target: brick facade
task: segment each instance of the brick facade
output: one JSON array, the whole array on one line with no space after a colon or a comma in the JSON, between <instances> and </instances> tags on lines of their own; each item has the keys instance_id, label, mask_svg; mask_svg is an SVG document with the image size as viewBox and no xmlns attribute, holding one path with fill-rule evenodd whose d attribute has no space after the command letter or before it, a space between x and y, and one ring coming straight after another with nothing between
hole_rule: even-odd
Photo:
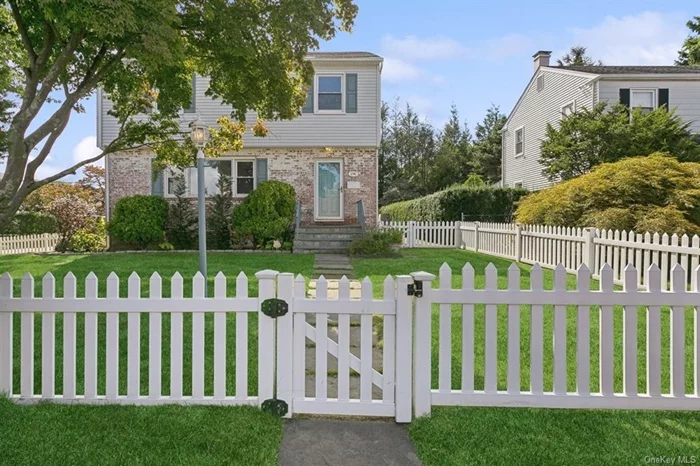
<instances>
[{"instance_id":1,"label":"brick facade","mask_svg":"<svg viewBox=\"0 0 700 466\"><path fill-rule=\"evenodd\" d=\"M343 161L343 215L345 223L355 223L357 215L357 201L362 200L365 207L366 224L374 225L377 217L377 188L378 170L377 149L373 147L343 147L339 148L248 148L231 155L232 157L268 159L268 179L288 182L294 187L302 204L302 223L314 223L314 201L315 161L325 159L339 159ZM109 155L107 160L109 207L111 213L115 204L120 198L137 194L151 194L151 154L147 151L127 151Z\"/></svg>"}]
</instances>

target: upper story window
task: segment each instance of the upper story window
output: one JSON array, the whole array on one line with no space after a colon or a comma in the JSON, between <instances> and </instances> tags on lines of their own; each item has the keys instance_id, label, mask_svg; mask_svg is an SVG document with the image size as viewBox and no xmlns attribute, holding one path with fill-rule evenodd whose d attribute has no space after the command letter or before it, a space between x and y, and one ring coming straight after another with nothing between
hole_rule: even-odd
<instances>
[{"instance_id":1,"label":"upper story window","mask_svg":"<svg viewBox=\"0 0 700 466\"><path fill-rule=\"evenodd\" d=\"M524 151L524 129L525 128L521 127L515 130L515 157L523 155Z\"/></svg>"},{"instance_id":2,"label":"upper story window","mask_svg":"<svg viewBox=\"0 0 700 466\"><path fill-rule=\"evenodd\" d=\"M542 74L537 77L537 91L539 92L543 90L544 88L545 83L544 80L544 74Z\"/></svg>"},{"instance_id":3,"label":"upper story window","mask_svg":"<svg viewBox=\"0 0 700 466\"><path fill-rule=\"evenodd\" d=\"M245 196L256 188L256 164L254 159L218 159L218 160L205 160L205 192L207 197L212 197L220 192L219 182L221 174L231 180L231 184L228 188L232 189L234 196ZM185 185L185 197L196 197L198 193L197 176L197 167L188 167L182 172L176 169L166 170L165 191L166 195L171 197L175 195L179 178L178 175L182 174Z\"/></svg>"},{"instance_id":4,"label":"upper story window","mask_svg":"<svg viewBox=\"0 0 700 466\"><path fill-rule=\"evenodd\" d=\"M564 118L568 117L574 113L575 111L575 101L573 101L568 103L561 108L562 118Z\"/></svg>"},{"instance_id":5,"label":"upper story window","mask_svg":"<svg viewBox=\"0 0 700 466\"><path fill-rule=\"evenodd\" d=\"M642 113L646 114L652 111L656 108L656 90L652 89L631 89L631 107L641 109Z\"/></svg>"},{"instance_id":6,"label":"upper story window","mask_svg":"<svg viewBox=\"0 0 700 466\"><path fill-rule=\"evenodd\" d=\"M316 93L317 111L322 112L343 112L343 108L344 94L343 75L317 75Z\"/></svg>"}]
</instances>

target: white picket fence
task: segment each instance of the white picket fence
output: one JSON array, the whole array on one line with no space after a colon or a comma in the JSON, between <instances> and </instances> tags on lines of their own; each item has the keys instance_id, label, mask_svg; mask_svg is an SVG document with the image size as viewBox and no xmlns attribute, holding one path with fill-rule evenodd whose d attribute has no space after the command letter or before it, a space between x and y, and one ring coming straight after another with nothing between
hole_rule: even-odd
<instances>
[{"instance_id":1,"label":"white picket fence","mask_svg":"<svg viewBox=\"0 0 700 466\"><path fill-rule=\"evenodd\" d=\"M0 255L9 254L39 253L46 252L53 252L60 239L60 235L55 233L45 233L43 234L19 235L0 235Z\"/></svg>"},{"instance_id":2,"label":"white picket fence","mask_svg":"<svg viewBox=\"0 0 700 466\"><path fill-rule=\"evenodd\" d=\"M661 270L660 280L662 288L668 289L671 279L671 271L676 264L681 264L687 272L686 286L693 287L692 271L700 262L700 238L696 235L692 237L654 233L640 233L614 230L600 230L593 228L579 228L501 223L458 222L383 222L379 227L404 231L404 247L462 248L530 264L538 264L551 269L561 263L569 273L574 273L580 264L585 264L593 273L593 277L598 278L601 267L605 264L612 266L614 283L619 285L623 284L623 271L626 265L633 264L638 272L637 287L645 287L648 282L647 270L651 264L656 264ZM431 231L430 237L425 235L424 231Z\"/></svg>"},{"instance_id":3,"label":"white picket fence","mask_svg":"<svg viewBox=\"0 0 700 466\"><path fill-rule=\"evenodd\" d=\"M554 290L544 290L542 268L532 267L529 289L521 289L520 269L514 265L508 270L507 289L498 289L496 268L490 264L485 271L485 289L475 289L475 272L468 263L462 270L462 286L452 289L452 269L443 264L437 289L432 286L435 276L425 272L385 279L381 299L374 299L370 279L362 281L360 299L350 298L350 282L345 278L338 283L338 297L330 300L327 280L318 279L316 297L307 297L304 277L267 270L258 272L259 296L249 297L247 276L237 276L235 298L227 295L227 278L220 272L214 279L214 296L206 296L204 278L198 273L188 287L179 272L171 278L169 298L157 272L148 280L148 294L142 291L141 278L135 273L128 277L126 294L120 292L120 277L110 274L103 294L97 277L91 273L85 280L84 296L77 297L77 278L70 272L63 280L63 296L56 296L56 280L50 273L42 278L41 297L34 297L34 277L26 274L21 280L19 297L14 296L14 280L6 273L0 279L0 391L21 402L48 400L71 403L188 404L260 404L275 397L288 405L287 418L295 413L390 416L403 423L429 413L433 404L700 410L700 292L685 289L686 270L678 263L673 268L671 290L661 289L661 269L652 263L643 275L649 278L645 290L637 290L638 271L629 264L622 273L624 290L613 290L613 268L607 265L601 269L599 290L590 291L590 271L583 265L577 271L577 289L567 291L565 267L554 270ZM272 319L260 311L271 298L287 303L288 313ZM567 322L575 322L575 364L567 362ZM373 315L382 318L382 345L374 345ZM639 330L644 330L646 365L638 368ZM249 361L257 360L257 388L249 387ZM329 382L329 363L337 361L337 387ZM597 335L599 368L592 368L591 351ZM359 324L359 352L350 342L351 330ZM638 393L638 372L646 371L646 392ZM662 332L662 316L670 315L670 337ZM437 385L432 385L433 354L437 355ZM530 338L529 352L520 353L523 334ZM622 318L622 336L614 331L613 321ZM521 368L528 367L530 383L520 380ZM614 391L614 380L622 375L623 391ZM686 326L685 312L694 312L693 324ZM438 314L437 334L432 334L432 316ZM552 335L551 351L545 351L545 335ZM498 352L505 331L508 351ZM622 367L612 364L622 347ZM235 345L229 344L228 332L235 332ZM142 341L148 346L148 357L142 357ZM568 390L570 378L575 378L576 390ZM41 347L41 359L35 362L35 349ZM693 393L686 393L685 384L694 384ZM34 335L37 316L42 330ZM57 337L56 327L62 326L62 335ZM600 380L598 387L592 387L591 380ZM306 367L311 354L314 367ZM55 365L60 351L62 365ZM183 297L191 288L193 297ZM660 358L668 350L669 360ZM692 274L700 276L700 266Z\"/></svg>"}]
</instances>

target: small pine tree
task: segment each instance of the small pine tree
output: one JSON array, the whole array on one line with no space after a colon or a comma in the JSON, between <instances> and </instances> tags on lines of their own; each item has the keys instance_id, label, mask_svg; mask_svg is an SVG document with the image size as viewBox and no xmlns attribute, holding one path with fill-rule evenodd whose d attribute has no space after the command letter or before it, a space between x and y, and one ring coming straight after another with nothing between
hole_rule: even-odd
<instances>
[{"instance_id":1,"label":"small pine tree","mask_svg":"<svg viewBox=\"0 0 700 466\"><path fill-rule=\"evenodd\" d=\"M197 237L196 233L198 221L195 211L190 199L185 197L186 191L184 176L180 175L175 178L175 188L174 192L175 200L169 208L167 233L167 238L174 248L180 250L195 249L196 241Z\"/></svg>"},{"instance_id":2,"label":"small pine tree","mask_svg":"<svg viewBox=\"0 0 700 466\"><path fill-rule=\"evenodd\" d=\"M208 210L207 219L207 245L208 249L232 249L231 215L233 208L233 200L231 186L231 178L225 175L220 174L217 184L218 192L213 198Z\"/></svg>"}]
</instances>

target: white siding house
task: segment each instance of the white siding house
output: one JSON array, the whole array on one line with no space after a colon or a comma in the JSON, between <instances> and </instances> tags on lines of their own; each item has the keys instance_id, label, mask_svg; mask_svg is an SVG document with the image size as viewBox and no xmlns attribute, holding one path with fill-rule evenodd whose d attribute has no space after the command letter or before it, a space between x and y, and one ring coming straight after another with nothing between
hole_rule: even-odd
<instances>
[{"instance_id":1,"label":"white siding house","mask_svg":"<svg viewBox=\"0 0 700 466\"><path fill-rule=\"evenodd\" d=\"M591 107L599 102L622 103L633 106L648 106L655 108L665 105L689 123L692 131L700 134L700 68L667 66L549 66L551 52L541 51L534 55L534 74L509 116L502 132L502 185L537 190L548 186L552 183L543 175L540 160L540 146L545 137L547 124L555 126L570 112Z\"/></svg>"}]
</instances>

